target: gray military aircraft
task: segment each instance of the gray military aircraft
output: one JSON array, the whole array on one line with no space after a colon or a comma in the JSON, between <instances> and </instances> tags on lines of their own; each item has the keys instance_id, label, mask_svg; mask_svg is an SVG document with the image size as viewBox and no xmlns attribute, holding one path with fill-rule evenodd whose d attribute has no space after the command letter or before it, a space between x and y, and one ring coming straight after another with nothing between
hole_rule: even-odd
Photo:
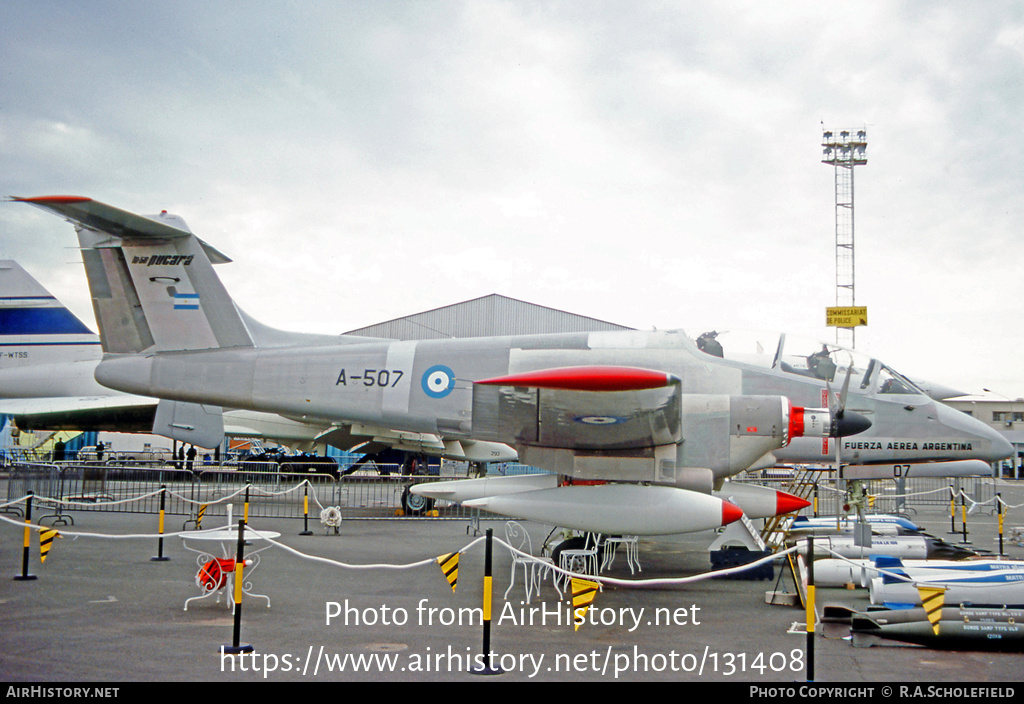
<instances>
[{"instance_id":1,"label":"gray military aircraft","mask_svg":"<svg viewBox=\"0 0 1024 704\"><path fill-rule=\"evenodd\" d=\"M1009 454L1009 445L985 425L965 417L950 417L922 392L883 364L829 378L808 366L792 366L781 345L769 366L729 358L705 340L702 346L681 331L576 333L509 337L411 341L285 333L264 327L236 307L210 264L224 256L194 236L181 219L167 214L146 218L82 197L15 198L61 215L75 224L107 354L96 370L96 379L107 387L191 405L200 404L267 411L302 420L358 422L392 429L509 444L524 463L547 469L574 484L515 492L511 506L487 505L492 510L569 528L616 534L665 534L717 528L741 517L740 509L710 493L728 477L751 468L772 466L796 438L813 438L813 446L852 436L878 444L929 436L920 458L947 459L955 451L992 462ZM906 386L906 393L887 394L879 386L882 370ZM898 410L900 435L890 433ZM840 378L843 391L832 389Z\"/></svg>"},{"instance_id":2,"label":"gray military aircraft","mask_svg":"<svg viewBox=\"0 0 1024 704\"><path fill-rule=\"evenodd\" d=\"M780 463L819 464L842 463L850 475L884 479L885 473L869 473L867 467L884 467L890 477L934 476L991 475L991 464L1012 454L1012 448L1003 436L979 421L935 399L962 394L938 385L912 381L881 361L843 347L786 334L743 331L719 333L711 330L696 337L697 348L721 358L724 364L743 369L754 368L758 373L745 373L736 388L739 393L779 393L802 405L826 404L829 388L847 387L844 404L847 409L871 419L872 430L850 438L797 438L772 454Z\"/></svg>"},{"instance_id":3,"label":"gray military aircraft","mask_svg":"<svg viewBox=\"0 0 1024 704\"><path fill-rule=\"evenodd\" d=\"M517 459L513 449L501 444L454 440L423 433L403 433L362 424L295 421L276 414L240 409L196 409L203 418L223 418L222 432L195 434L158 420L158 399L124 393L99 385L93 376L103 354L100 336L94 333L16 261L0 259L0 414L13 418L18 429L29 431L105 431L158 434L211 448L220 444L224 437L262 438L307 452L322 444L369 454L387 448L416 454L472 462L508 462Z\"/></svg>"}]
</instances>

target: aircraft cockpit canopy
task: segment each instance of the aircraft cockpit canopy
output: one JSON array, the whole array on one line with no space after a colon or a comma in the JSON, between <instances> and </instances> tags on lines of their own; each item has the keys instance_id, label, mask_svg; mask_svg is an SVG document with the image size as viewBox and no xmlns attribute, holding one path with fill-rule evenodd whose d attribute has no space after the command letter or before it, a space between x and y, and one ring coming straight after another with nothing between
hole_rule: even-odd
<instances>
[{"instance_id":1,"label":"aircraft cockpit canopy","mask_svg":"<svg viewBox=\"0 0 1024 704\"><path fill-rule=\"evenodd\" d=\"M862 353L836 345L784 333L706 330L693 338L698 349L709 355L825 381L838 388L844 384L849 372L850 388L859 388L865 391L875 388L881 394L925 394L920 388L890 367Z\"/></svg>"}]
</instances>

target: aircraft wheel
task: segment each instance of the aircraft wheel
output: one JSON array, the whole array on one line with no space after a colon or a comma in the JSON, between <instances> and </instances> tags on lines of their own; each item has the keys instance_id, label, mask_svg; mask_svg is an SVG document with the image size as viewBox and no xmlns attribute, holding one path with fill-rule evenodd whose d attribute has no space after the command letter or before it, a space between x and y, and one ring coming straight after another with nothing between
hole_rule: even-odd
<instances>
[{"instance_id":1,"label":"aircraft wheel","mask_svg":"<svg viewBox=\"0 0 1024 704\"><path fill-rule=\"evenodd\" d=\"M418 495L411 492L411 486L406 486L401 497L401 501L403 512L407 515L419 515L431 510L435 504L435 499Z\"/></svg>"}]
</instances>

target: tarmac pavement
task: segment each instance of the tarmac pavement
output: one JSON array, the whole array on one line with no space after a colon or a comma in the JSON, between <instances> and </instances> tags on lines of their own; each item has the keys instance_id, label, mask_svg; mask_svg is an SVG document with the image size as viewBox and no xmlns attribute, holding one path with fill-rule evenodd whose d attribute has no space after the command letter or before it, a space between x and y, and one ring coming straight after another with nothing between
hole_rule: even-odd
<instances>
[{"instance_id":1,"label":"tarmac pavement","mask_svg":"<svg viewBox=\"0 0 1024 704\"><path fill-rule=\"evenodd\" d=\"M344 520L337 534L310 520L311 535L300 535L304 522L293 519L257 519L251 528L281 533L246 576L252 590L270 599L243 596L239 631L226 598L184 602L201 593L196 585L197 557L178 534L183 517L168 516L161 550L156 516L77 511L41 564L37 536L32 532L28 572L36 578L22 581L23 521L13 516L0 523L0 563L10 576L0 581L0 678L9 683L235 682L240 683L364 681L451 682L512 681L676 681L788 685L808 682L805 613L799 606L766 605L766 592L795 590L790 572L777 564L773 580L706 579L689 583L649 583L708 573L711 532L641 539L639 554L642 572L632 575L622 554L603 576L634 582L605 584L592 601L586 622L574 629L568 595L560 601L549 579L529 605L525 603L521 571L505 600L510 581L511 555L497 539L493 544L490 649L500 673L473 673L482 662L487 629L483 623L485 541L463 521L419 519ZM1012 683L1021 680L1021 655L1016 653L952 652L894 644L864 649L834 634L813 637L814 681L877 686L881 683ZM968 518L970 547L998 552L996 516L980 510ZM949 511L937 508L909 516L936 536L958 544L962 534L952 535ZM866 608L866 590L818 589L818 603L839 602ZM462 549L454 592L435 558ZM1005 503L1024 505L1024 486L1001 484ZM525 523L538 547L551 529ZM253 651L244 655L222 654L221 647L251 644ZM1024 559L1024 548L1004 542L1006 556ZM504 521L484 522L503 540ZM249 557L265 543L256 540L244 550ZM1012 512L1005 525L1023 525Z\"/></svg>"}]
</instances>

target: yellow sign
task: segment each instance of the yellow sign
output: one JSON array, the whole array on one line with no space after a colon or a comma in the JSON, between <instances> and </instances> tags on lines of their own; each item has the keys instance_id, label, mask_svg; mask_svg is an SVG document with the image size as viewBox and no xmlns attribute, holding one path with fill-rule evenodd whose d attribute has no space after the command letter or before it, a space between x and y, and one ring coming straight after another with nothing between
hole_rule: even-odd
<instances>
[{"instance_id":1,"label":"yellow sign","mask_svg":"<svg viewBox=\"0 0 1024 704\"><path fill-rule=\"evenodd\" d=\"M850 327L863 326L867 325L867 307L826 307L826 325L837 327Z\"/></svg>"}]
</instances>

